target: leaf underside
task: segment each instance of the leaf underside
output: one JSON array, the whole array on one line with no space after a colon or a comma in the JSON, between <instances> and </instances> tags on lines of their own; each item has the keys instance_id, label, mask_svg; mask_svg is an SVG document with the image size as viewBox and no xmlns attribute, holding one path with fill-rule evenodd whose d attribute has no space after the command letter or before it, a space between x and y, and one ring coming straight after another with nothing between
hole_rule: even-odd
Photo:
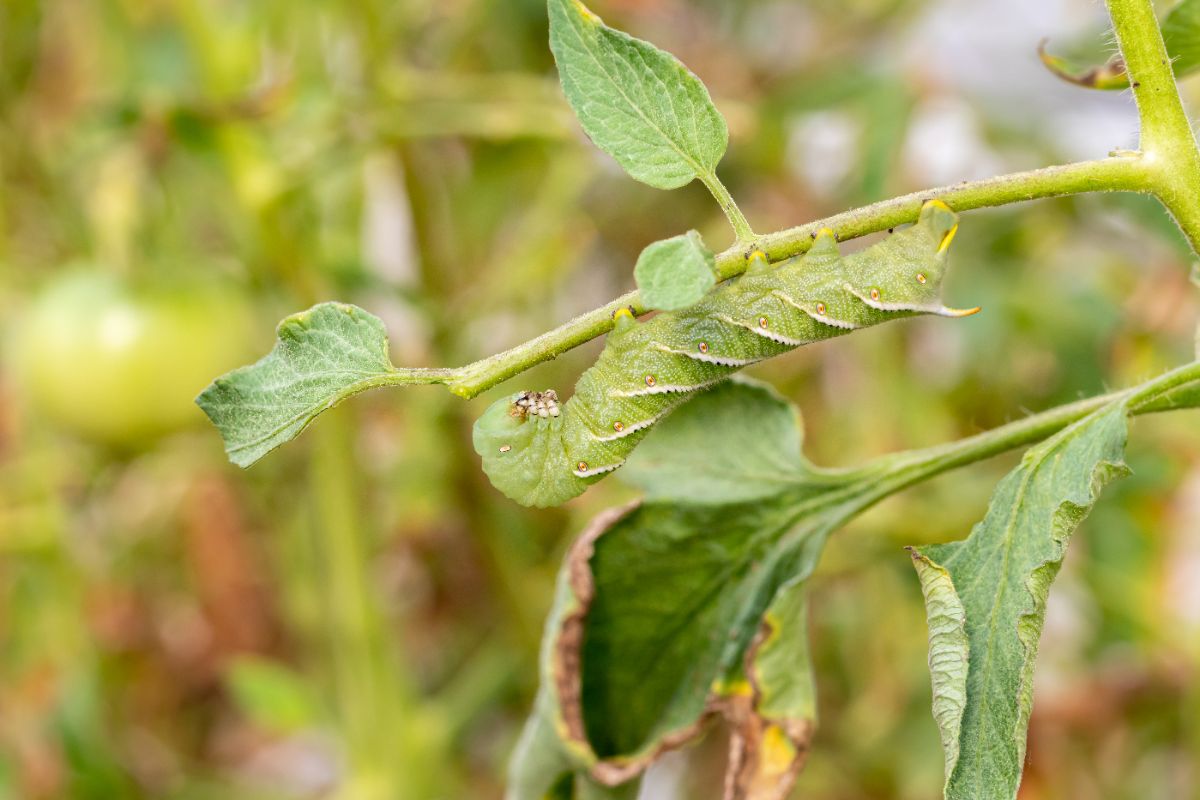
<instances>
[{"instance_id":1,"label":"leaf underside","mask_svg":"<svg viewBox=\"0 0 1200 800\"><path fill-rule=\"evenodd\" d=\"M196 402L221 432L230 461L246 468L275 448L297 436L318 414L351 395L387 382L397 372L389 359L387 333L381 320L356 306L338 303L324 303L284 319L277 328L277 341L272 351L258 362L218 378L198 396Z\"/></svg>"}]
</instances>

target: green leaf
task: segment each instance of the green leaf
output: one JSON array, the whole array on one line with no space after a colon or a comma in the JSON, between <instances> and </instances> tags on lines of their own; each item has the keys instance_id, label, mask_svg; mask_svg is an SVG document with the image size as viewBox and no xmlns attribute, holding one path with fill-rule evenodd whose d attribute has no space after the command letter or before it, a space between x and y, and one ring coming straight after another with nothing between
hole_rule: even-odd
<instances>
[{"instance_id":1,"label":"green leaf","mask_svg":"<svg viewBox=\"0 0 1200 800\"><path fill-rule=\"evenodd\" d=\"M1194 72L1200 65L1200 0L1182 0L1167 15L1162 26L1162 32L1176 76L1180 77Z\"/></svg>"},{"instance_id":2,"label":"green leaf","mask_svg":"<svg viewBox=\"0 0 1200 800\"><path fill-rule=\"evenodd\" d=\"M1103 486L1126 471L1122 461L1126 437L1127 404L1119 402L1103 408L1028 451L1021 464L998 487L985 518L965 541L922 548L912 551L926 598L930 629L930 663L934 688L934 714L941 731L946 759L946 798L1015 798L1023 769L1026 733L1032 702L1032 679L1049 588L1060 567L1070 535L1090 510Z\"/></svg>"},{"instance_id":3,"label":"green leaf","mask_svg":"<svg viewBox=\"0 0 1200 800\"><path fill-rule=\"evenodd\" d=\"M778 722L799 722L810 725L816 720L816 690L807 638L807 596L805 583L794 581L781 589L766 612L756 649L752 653L750 679L761 699L755 707L762 716Z\"/></svg>"},{"instance_id":4,"label":"green leaf","mask_svg":"<svg viewBox=\"0 0 1200 800\"><path fill-rule=\"evenodd\" d=\"M669 441L681 448L671 468L681 470L692 447L726 455L740 449L744 456L728 460L729 476L717 465L704 476L710 491L671 493L668 478L651 477L655 468L644 465L636 472L669 496L703 499L704 503L656 501L611 511L598 517L572 547L561 570L555 602L543 644L539 700L513 761L510 790L513 800L541 799L567 769L611 786L633 778L663 751L687 743L719 708L735 726L735 741L768 740L767 760L735 757L738 775L746 787L765 780L782 791L799 771L815 721L804 637L802 584L813 570L829 534L884 494L876 470L829 472L810 466L799 454L800 434L797 413L768 389L733 382L701 396L662 424L664 460ZM787 475L771 494L737 488L757 459L758 464L776 462ZM757 418L765 424L765 436L744 421ZM703 419L716 422L703 431L698 427Z\"/></svg>"},{"instance_id":5,"label":"green leaf","mask_svg":"<svg viewBox=\"0 0 1200 800\"><path fill-rule=\"evenodd\" d=\"M1115 57L1101 65L1087 66L1050 53L1046 49L1047 42L1043 40L1038 49L1038 55L1046 68L1061 79L1085 88L1104 90L1119 90L1128 88L1129 84L1123 61L1119 57Z\"/></svg>"},{"instance_id":6,"label":"green leaf","mask_svg":"<svg viewBox=\"0 0 1200 800\"><path fill-rule=\"evenodd\" d=\"M514 758L512 793L514 800L540 798L565 767L612 786L635 777L662 752L690 741L717 707L747 711L734 721L743 722L755 713L753 703L734 704L746 655L779 588L811 574L829 532L858 510L871 489L865 482L841 501L806 504L791 495L735 505L688 506L661 502L622 509L600 516L574 545L561 571L556 601L543 645L541 695L523 741ZM557 737L558 756L551 756L545 748Z\"/></svg>"},{"instance_id":7,"label":"green leaf","mask_svg":"<svg viewBox=\"0 0 1200 800\"><path fill-rule=\"evenodd\" d=\"M798 415L765 388L732 383L702 395L661 423L662 441L648 463L631 472L657 499L602 513L573 544L560 571L554 604L543 637L538 701L512 761L510 800L540 800L571 775L586 775L604 785L618 785L633 778L664 751L688 743L708 717L720 713L734 726L731 785L742 789L731 797L782 798L802 762L815 721L812 680L803 631L803 589L830 534L879 499L946 471L1045 437L1077 420L1085 420L1031 453L1024 464L1062 473L1072 461L1115 464L1121 448L1101 436L1090 411L1116 403L1136 414L1200 405L1200 365L1188 365L1102 404L1057 409L948 445L887 456L853 470L822 470L802 459ZM969 651L968 605L955 591L954 567L917 555L931 603L937 712L948 737L947 751L959 747L965 724L967 660ZM1092 495L1070 492L1065 479L1021 501L1069 502L1053 520L1063 526L1076 520ZM777 491L771 494L738 494L737 481L753 482L752 464L778 463ZM658 467L683 475L683 466L718 459L696 487L672 490L670 476L656 476ZM756 738L768 743L757 760L735 749ZM1034 613L1011 633L1030 638ZM1058 542L1043 561L1056 564L1065 542ZM760 420L769 435L756 435L747 420ZM988 577L971 589L997 584ZM1098 480L1117 468L1097 469Z\"/></svg>"},{"instance_id":8,"label":"green leaf","mask_svg":"<svg viewBox=\"0 0 1200 800\"><path fill-rule=\"evenodd\" d=\"M728 144L727 124L713 104L704 84L673 56L650 44L608 27L579 0L548 0L550 39L565 95L590 139L611 156L633 177L656 188L673 189L713 173Z\"/></svg>"},{"instance_id":9,"label":"green leaf","mask_svg":"<svg viewBox=\"0 0 1200 800\"><path fill-rule=\"evenodd\" d=\"M798 410L771 387L739 377L703 393L659 423L629 459L621 474L623 480L644 490L648 500L669 500L698 504L722 504L742 502L772 496L801 483L819 483L823 478L802 455L802 424Z\"/></svg>"},{"instance_id":10,"label":"green leaf","mask_svg":"<svg viewBox=\"0 0 1200 800\"><path fill-rule=\"evenodd\" d=\"M382 320L355 306L337 303L324 303L284 319L277 328L277 343L270 353L252 366L243 367L217 379L199 395L196 402L221 432L230 461L246 468L275 448L296 437L317 415L353 394L378 386L400 382L389 358L387 336Z\"/></svg>"},{"instance_id":11,"label":"green leaf","mask_svg":"<svg viewBox=\"0 0 1200 800\"><path fill-rule=\"evenodd\" d=\"M650 244L640 255L634 270L635 280L646 308L671 311L686 308L701 300L717 283L715 255L705 247L699 234L693 230L685 234Z\"/></svg>"},{"instance_id":12,"label":"green leaf","mask_svg":"<svg viewBox=\"0 0 1200 800\"><path fill-rule=\"evenodd\" d=\"M687 506L648 504L632 511L598 537L586 564L593 586L576 585L577 595L588 599L587 626L578 650L582 665L580 709L586 739L600 758L635 760L650 757L663 743L690 734L706 708L714 683L739 666L767 606L781 583L809 573L830 529L842 519L825 513L800 524L791 498L778 498L735 506Z\"/></svg>"}]
</instances>

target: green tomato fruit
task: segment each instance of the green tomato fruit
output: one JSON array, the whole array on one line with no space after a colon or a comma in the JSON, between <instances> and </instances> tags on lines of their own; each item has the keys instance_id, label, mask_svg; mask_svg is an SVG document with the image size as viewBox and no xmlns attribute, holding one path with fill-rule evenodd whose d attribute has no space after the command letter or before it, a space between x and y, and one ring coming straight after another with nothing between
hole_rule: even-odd
<instances>
[{"instance_id":1,"label":"green tomato fruit","mask_svg":"<svg viewBox=\"0 0 1200 800\"><path fill-rule=\"evenodd\" d=\"M192 400L214 377L249 360L255 345L248 303L230 287L207 281L137 287L105 273L80 271L57 279L35 298L16 336L17 381L30 401L31 413L92 441L120 447L141 447L162 435L204 419Z\"/></svg>"}]
</instances>

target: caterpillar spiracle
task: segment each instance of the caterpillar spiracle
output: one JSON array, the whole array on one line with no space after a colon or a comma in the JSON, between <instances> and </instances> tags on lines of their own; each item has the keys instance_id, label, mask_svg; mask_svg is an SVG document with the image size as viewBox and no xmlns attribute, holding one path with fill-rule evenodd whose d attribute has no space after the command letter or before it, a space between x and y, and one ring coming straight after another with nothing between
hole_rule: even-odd
<instances>
[{"instance_id":1,"label":"caterpillar spiracle","mask_svg":"<svg viewBox=\"0 0 1200 800\"><path fill-rule=\"evenodd\" d=\"M495 402L475 424L473 441L487 475L499 490L523 505L544 507L563 503L620 466L652 426L696 393L720 382L742 368L802 346L898 318L929 314L960 318L980 309L950 310L940 301L947 249L957 229L957 215L940 200L924 203L917 223L860 252L842 258L833 231L823 229L807 253L772 265L758 252L743 275L720 286L694 306L639 322L627 312L619 313L599 359L577 382L574 395L561 407L554 391L520 393Z\"/></svg>"}]
</instances>

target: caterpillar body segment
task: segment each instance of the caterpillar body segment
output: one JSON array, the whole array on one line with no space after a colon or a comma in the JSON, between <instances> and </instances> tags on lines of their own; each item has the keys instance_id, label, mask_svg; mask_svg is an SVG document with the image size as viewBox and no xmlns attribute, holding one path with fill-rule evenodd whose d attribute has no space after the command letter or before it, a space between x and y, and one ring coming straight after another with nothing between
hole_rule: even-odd
<instances>
[{"instance_id":1,"label":"caterpillar body segment","mask_svg":"<svg viewBox=\"0 0 1200 800\"><path fill-rule=\"evenodd\" d=\"M542 507L563 503L620 466L653 425L698 392L715 385L746 366L812 342L832 338L893 319L926 314L961 317L978 311L946 309L940 298L948 246L957 228L957 216L941 201L926 202L917 223L860 252L842 258L832 231L821 231L807 254L772 265L757 256L743 276L722 285L694 306L639 322L628 314L619 315L598 361L578 380L573 397L560 408L554 392L522 393L495 402L475 424L473 444L482 457L484 470L497 488L521 504Z\"/></svg>"}]
</instances>

